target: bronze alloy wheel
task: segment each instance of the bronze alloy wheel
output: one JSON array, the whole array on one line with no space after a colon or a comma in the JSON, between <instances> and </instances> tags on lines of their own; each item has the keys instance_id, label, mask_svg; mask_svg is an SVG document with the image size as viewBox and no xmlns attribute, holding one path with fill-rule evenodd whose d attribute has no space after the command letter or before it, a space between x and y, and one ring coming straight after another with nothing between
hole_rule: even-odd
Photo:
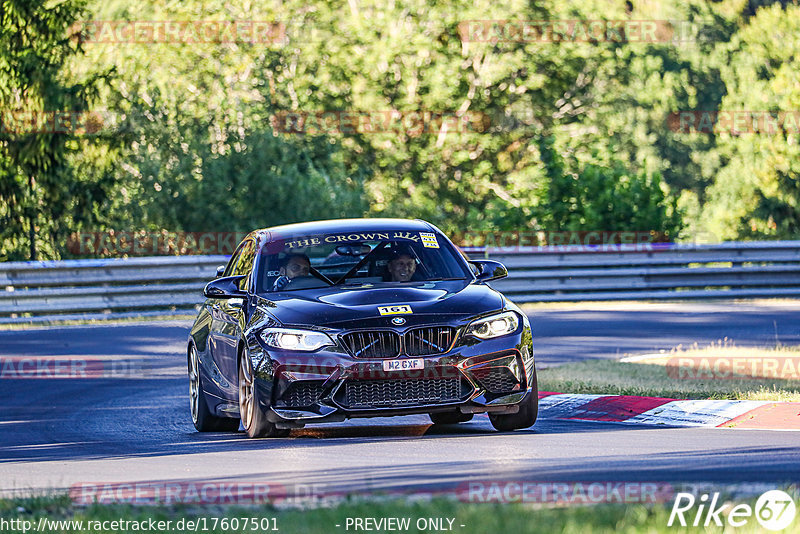
<instances>
[{"instance_id":1,"label":"bronze alloy wheel","mask_svg":"<svg viewBox=\"0 0 800 534\"><path fill-rule=\"evenodd\" d=\"M248 435L253 438L260 437L281 437L289 435L289 430L279 429L267 419L266 415L259 405L258 390L255 385L250 358L245 354L241 354L239 361L239 407L241 422Z\"/></svg>"},{"instance_id":2,"label":"bronze alloy wheel","mask_svg":"<svg viewBox=\"0 0 800 534\"><path fill-rule=\"evenodd\" d=\"M200 369L200 362L198 353L194 345L190 345L188 360L189 388L190 411L193 424L197 430L203 432L226 431L237 431L240 422L234 418L215 416L210 410L203 390Z\"/></svg>"}]
</instances>

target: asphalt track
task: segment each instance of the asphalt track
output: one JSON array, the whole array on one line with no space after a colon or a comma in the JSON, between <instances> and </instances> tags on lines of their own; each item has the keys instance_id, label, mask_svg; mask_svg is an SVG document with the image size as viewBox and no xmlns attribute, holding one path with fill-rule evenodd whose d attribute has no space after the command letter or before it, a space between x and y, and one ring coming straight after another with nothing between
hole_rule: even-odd
<instances>
[{"instance_id":1,"label":"asphalt track","mask_svg":"<svg viewBox=\"0 0 800 534\"><path fill-rule=\"evenodd\" d=\"M540 481L596 481L734 484L747 483L787 484L800 482L800 441L796 432L651 427L550 419L545 411L532 430L502 434L493 431L485 415L457 427L434 427L425 416L355 420L335 425L305 427L283 440L247 440L243 434L196 434L189 420L184 352L188 323L162 322L0 332L0 357L77 357L115 362L117 377L81 379L0 379L0 492L66 488L77 484L202 482L206 481L279 484L287 488L316 485L319 492L402 491L447 491L477 480ZM548 365L589 358L618 357L696 343L704 345L727 337L738 345L800 344L800 302L775 304L680 304L567 306L532 310L538 362Z\"/></svg>"}]
</instances>

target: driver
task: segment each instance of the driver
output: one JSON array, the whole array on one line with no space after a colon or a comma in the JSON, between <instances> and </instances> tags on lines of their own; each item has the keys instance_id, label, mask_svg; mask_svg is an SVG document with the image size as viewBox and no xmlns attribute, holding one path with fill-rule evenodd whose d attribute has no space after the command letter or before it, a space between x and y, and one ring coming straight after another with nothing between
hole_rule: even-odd
<instances>
[{"instance_id":1,"label":"driver","mask_svg":"<svg viewBox=\"0 0 800 534\"><path fill-rule=\"evenodd\" d=\"M407 282L411 280L416 270L416 263L415 258L409 253L405 252L401 252L394 255L387 265L387 270L389 274L389 281L396 282Z\"/></svg>"},{"instance_id":2,"label":"driver","mask_svg":"<svg viewBox=\"0 0 800 534\"><path fill-rule=\"evenodd\" d=\"M305 254L297 253L289 254L280 261L279 276L275 281L273 285L273 291L278 291L283 290L294 278L308 276L310 272L310 260Z\"/></svg>"}]
</instances>

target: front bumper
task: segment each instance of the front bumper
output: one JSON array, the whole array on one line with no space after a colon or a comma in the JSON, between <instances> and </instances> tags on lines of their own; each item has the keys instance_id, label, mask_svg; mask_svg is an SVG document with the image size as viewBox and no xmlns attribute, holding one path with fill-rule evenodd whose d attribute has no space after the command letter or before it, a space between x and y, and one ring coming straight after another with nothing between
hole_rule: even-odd
<instances>
[{"instance_id":1,"label":"front bumper","mask_svg":"<svg viewBox=\"0 0 800 534\"><path fill-rule=\"evenodd\" d=\"M530 330L527 326L518 334L485 341L471 340L463 341L444 354L413 357L424 361L424 369L400 371L384 371L382 359L359 359L338 348L309 354L305 353L269 350L260 343L249 348L261 405L269 420L280 427L291 428L310 423L334 422L357 417L373 417L456 411L464 413L516 413L530 391L533 382L534 362Z\"/></svg>"}]
</instances>

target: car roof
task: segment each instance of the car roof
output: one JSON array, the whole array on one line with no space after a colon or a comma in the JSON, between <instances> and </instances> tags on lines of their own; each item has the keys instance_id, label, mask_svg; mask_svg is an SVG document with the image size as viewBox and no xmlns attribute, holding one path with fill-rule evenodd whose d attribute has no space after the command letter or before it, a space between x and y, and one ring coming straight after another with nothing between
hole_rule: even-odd
<instances>
[{"instance_id":1,"label":"car roof","mask_svg":"<svg viewBox=\"0 0 800 534\"><path fill-rule=\"evenodd\" d=\"M435 227L428 222L418 219L414 220L394 218L351 218L349 219L336 219L298 223L278 226L257 230L256 233L268 238L270 241L288 236L311 235L317 234L332 233L392 231L412 231L416 232L423 231L427 232L436 231Z\"/></svg>"}]
</instances>

